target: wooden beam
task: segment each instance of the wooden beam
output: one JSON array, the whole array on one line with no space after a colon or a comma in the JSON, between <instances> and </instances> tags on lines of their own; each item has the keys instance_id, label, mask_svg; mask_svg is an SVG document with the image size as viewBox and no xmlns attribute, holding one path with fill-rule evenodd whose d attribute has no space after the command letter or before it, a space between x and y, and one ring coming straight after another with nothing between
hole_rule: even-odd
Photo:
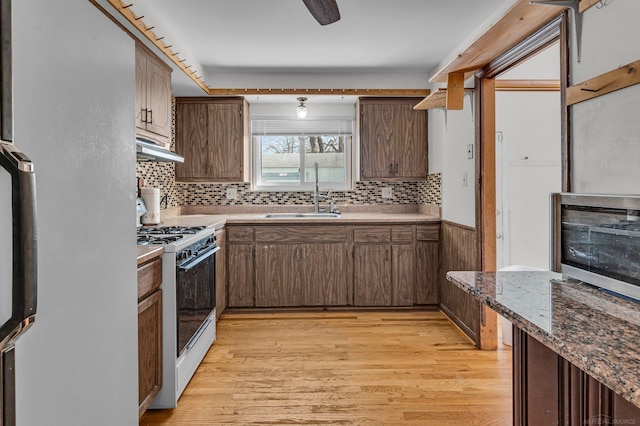
<instances>
[{"instance_id":1,"label":"wooden beam","mask_svg":"<svg viewBox=\"0 0 640 426\"><path fill-rule=\"evenodd\" d=\"M463 110L464 106L464 85L465 77L464 73L449 73L447 80L446 103L446 110Z\"/></svg>"},{"instance_id":2,"label":"wooden beam","mask_svg":"<svg viewBox=\"0 0 640 426\"><path fill-rule=\"evenodd\" d=\"M579 5L579 12L581 13L601 2L601 0L580 0Z\"/></svg>"},{"instance_id":3,"label":"wooden beam","mask_svg":"<svg viewBox=\"0 0 640 426\"><path fill-rule=\"evenodd\" d=\"M484 78L481 82L481 115L480 154L480 199L478 204L482 228L481 239L481 262L483 271L496 271L496 188L495 125L495 80Z\"/></svg>"},{"instance_id":4,"label":"wooden beam","mask_svg":"<svg viewBox=\"0 0 640 426\"><path fill-rule=\"evenodd\" d=\"M550 92L560 91L560 80L529 80L525 79L511 80L501 80L497 79L495 83L496 91L539 91Z\"/></svg>"},{"instance_id":5,"label":"wooden beam","mask_svg":"<svg viewBox=\"0 0 640 426\"><path fill-rule=\"evenodd\" d=\"M564 8L555 6L532 4L527 0L518 0L500 19L469 46L460 53L448 64L431 77L429 81L434 82L446 82L448 74L461 72L465 74L465 79L473 75L477 71L515 46L563 12Z\"/></svg>"},{"instance_id":6,"label":"wooden beam","mask_svg":"<svg viewBox=\"0 0 640 426\"><path fill-rule=\"evenodd\" d=\"M328 88L324 89L298 88L282 88L278 89L266 88L207 88L208 95L227 96L269 95L331 95L354 96L367 96L414 97L427 96L431 93L429 89L368 89L364 88L356 89L334 89Z\"/></svg>"},{"instance_id":7,"label":"wooden beam","mask_svg":"<svg viewBox=\"0 0 640 426\"><path fill-rule=\"evenodd\" d=\"M640 83L640 61L636 61L595 77L583 82L567 88L567 105L571 105L597 97Z\"/></svg>"}]
</instances>

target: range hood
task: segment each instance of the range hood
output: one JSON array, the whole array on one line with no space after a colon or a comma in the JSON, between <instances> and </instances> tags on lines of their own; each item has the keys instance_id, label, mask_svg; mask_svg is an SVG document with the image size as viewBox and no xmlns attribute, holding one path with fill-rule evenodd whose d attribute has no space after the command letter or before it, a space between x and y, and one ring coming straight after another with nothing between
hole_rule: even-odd
<instances>
[{"instance_id":1,"label":"range hood","mask_svg":"<svg viewBox=\"0 0 640 426\"><path fill-rule=\"evenodd\" d=\"M184 162L184 158L181 156L175 153L165 149L149 140L137 137L136 140L136 145L137 161L175 162Z\"/></svg>"}]
</instances>

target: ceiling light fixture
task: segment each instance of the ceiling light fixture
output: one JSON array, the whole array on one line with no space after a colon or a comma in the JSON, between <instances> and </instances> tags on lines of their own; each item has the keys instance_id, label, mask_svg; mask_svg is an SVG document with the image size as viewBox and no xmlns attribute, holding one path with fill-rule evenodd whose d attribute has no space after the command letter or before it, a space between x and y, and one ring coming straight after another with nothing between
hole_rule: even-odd
<instances>
[{"instance_id":1,"label":"ceiling light fixture","mask_svg":"<svg viewBox=\"0 0 640 426\"><path fill-rule=\"evenodd\" d=\"M307 108L305 104L303 103L307 101L307 97L300 97L296 99L301 103L297 106L296 110L296 114L298 118L305 118L307 115Z\"/></svg>"}]
</instances>

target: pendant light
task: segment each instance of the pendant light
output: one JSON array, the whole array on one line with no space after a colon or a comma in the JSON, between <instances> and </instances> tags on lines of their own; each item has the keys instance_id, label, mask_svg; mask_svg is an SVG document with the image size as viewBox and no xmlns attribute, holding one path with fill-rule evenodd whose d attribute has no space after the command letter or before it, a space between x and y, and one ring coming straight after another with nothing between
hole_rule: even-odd
<instances>
[{"instance_id":1,"label":"pendant light","mask_svg":"<svg viewBox=\"0 0 640 426\"><path fill-rule=\"evenodd\" d=\"M307 97L300 97L296 99L301 103L297 106L296 111L296 113L297 117L302 119L306 117L307 115L307 108L305 104L303 103L307 101Z\"/></svg>"}]
</instances>

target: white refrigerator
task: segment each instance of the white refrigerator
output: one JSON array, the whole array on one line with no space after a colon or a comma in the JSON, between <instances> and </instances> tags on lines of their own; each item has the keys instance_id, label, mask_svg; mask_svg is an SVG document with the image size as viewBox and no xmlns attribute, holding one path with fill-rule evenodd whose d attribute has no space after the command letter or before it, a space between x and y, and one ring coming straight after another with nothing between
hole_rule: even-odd
<instances>
[{"instance_id":1,"label":"white refrigerator","mask_svg":"<svg viewBox=\"0 0 640 426\"><path fill-rule=\"evenodd\" d=\"M13 142L33 160L37 181L37 312L35 322L15 343L15 417L17 426L138 425L136 244L135 207L136 196L135 121L135 42L90 1L68 0L14 0L12 4ZM16 254L12 246L11 175L0 168L0 303L4 322L11 307L6 295L13 279L7 273Z\"/></svg>"}]
</instances>

